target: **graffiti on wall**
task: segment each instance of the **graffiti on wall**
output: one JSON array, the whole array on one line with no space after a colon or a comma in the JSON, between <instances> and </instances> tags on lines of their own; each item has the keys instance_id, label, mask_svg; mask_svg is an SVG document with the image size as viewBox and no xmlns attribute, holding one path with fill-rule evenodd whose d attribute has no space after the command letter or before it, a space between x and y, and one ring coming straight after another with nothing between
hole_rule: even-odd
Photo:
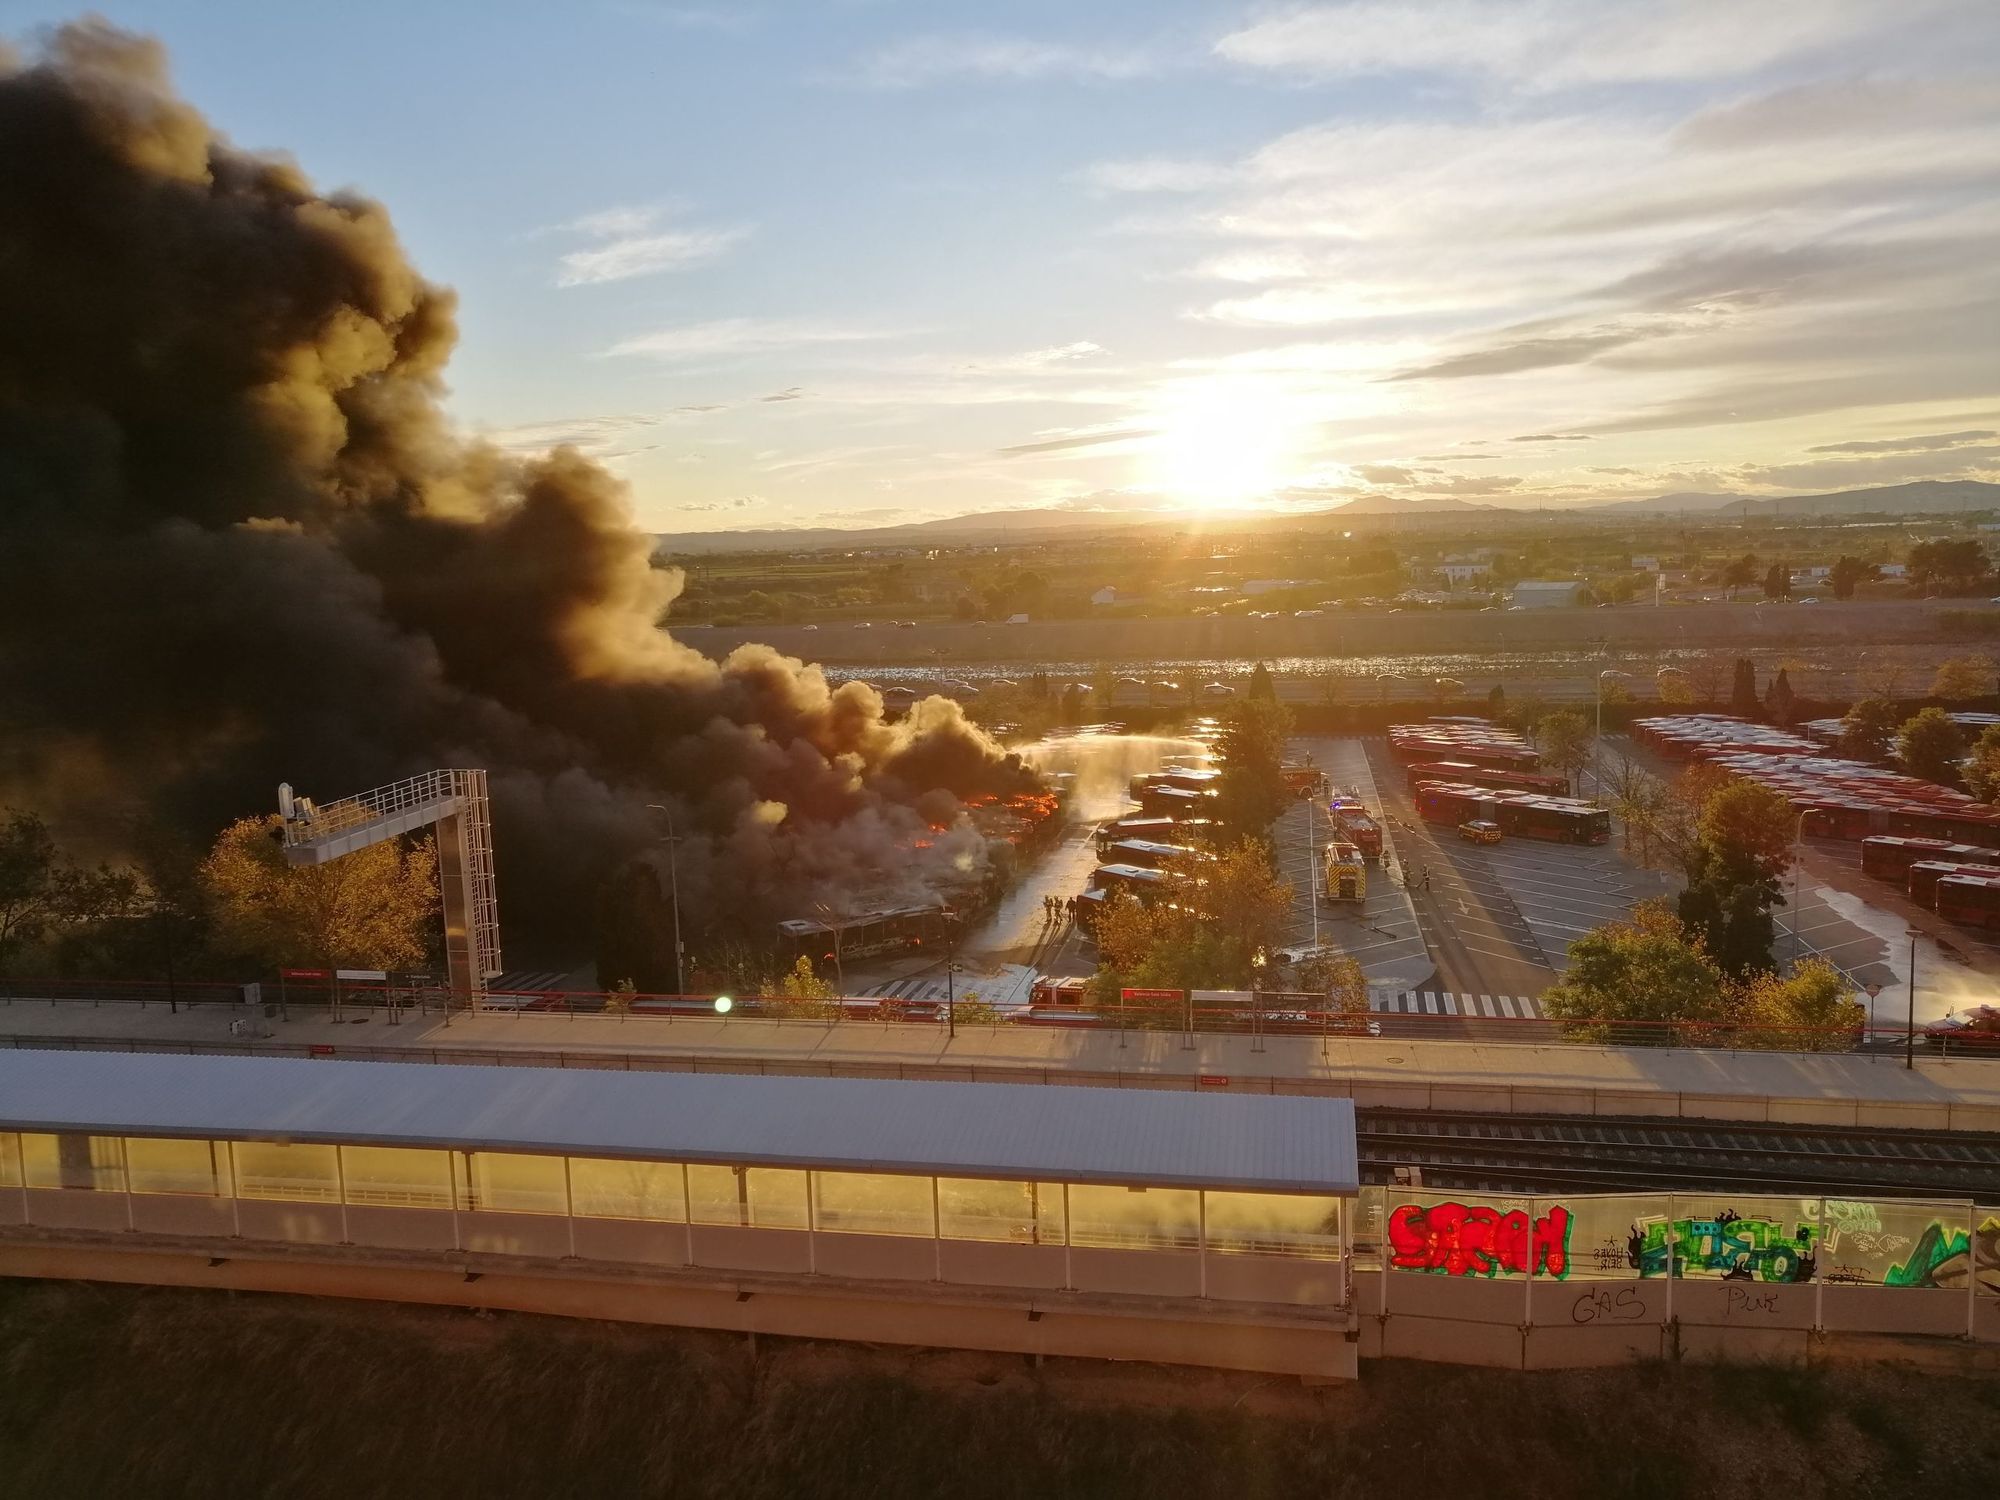
<instances>
[{"instance_id":1,"label":"graffiti on wall","mask_svg":"<svg viewBox=\"0 0 2000 1500\"><path fill-rule=\"evenodd\" d=\"M1402 1204L1395 1208L1387 1221L1392 1264L1396 1269L1429 1271L1454 1276L1540 1275L1562 1280L1569 1274L1569 1241L1573 1218L1566 1207L1551 1204L1545 1213L1532 1217L1524 1210L1449 1202L1431 1205Z\"/></svg>"},{"instance_id":2,"label":"graffiti on wall","mask_svg":"<svg viewBox=\"0 0 2000 1500\"><path fill-rule=\"evenodd\" d=\"M1739 1215L1726 1208L1711 1218L1652 1219L1633 1224L1627 1241L1626 1263L1644 1277L1668 1275L1670 1234L1673 1241L1673 1275L1683 1276L1692 1272L1718 1272L1724 1280L1759 1280L1767 1282L1799 1282L1811 1280L1818 1266L1813 1244L1816 1226L1803 1222L1788 1230L1780 1220Z\"/></svg>"}]
</instances>

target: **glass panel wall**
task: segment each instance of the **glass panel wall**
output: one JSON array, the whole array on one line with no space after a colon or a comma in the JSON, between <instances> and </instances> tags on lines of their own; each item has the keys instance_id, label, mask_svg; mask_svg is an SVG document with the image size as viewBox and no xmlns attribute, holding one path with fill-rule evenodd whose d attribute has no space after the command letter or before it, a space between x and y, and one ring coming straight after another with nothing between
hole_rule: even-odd
<instances>
[{"instance_id":1,"label":"glass panel wall","mask_svg":"<svg viewBox=\"0 0 2000 1500\"><path fill-rule=\"evenodd\" d=\"M572 1158L570 1163L573 1210L577 1215L678 1223L687 1221L682 1166L678 1163L646 1162L612 1159Z\"/></svg>"},{"instance_id":2,"label":"glass panel wall","mask_svg":"<svg viewBox=\"0 0 2000 1500\"><path fill-rule=\"evenodd\" d=\"M1337 1259L1340 1253L1339 1224L1339 1199L1331 1196L1300 1196L1211 1190L1205 1193L1206 1239L1208 1249L1226 1252Z\"/></svg>"},{"instance_id":3,"label":"glass panel wall","mask_svg":"<svg viewBox=\"0 0 2000 1500\"><path fill-rule=\"evenodd\" d=\"M340 1148L348 1202L355 1205L449 1209L452 1205L453 1165L450 1152L439 1150L346 1145Z\"/></svg>"},{"instance_id":4,"label":"glass panel wall","mask_svg":"<svg viewBox=\"0 0 2000 1500\"><path fill-rule=\"evenodd\" d=\"M11 1132L0 1132L0 1188L17 1188L21 1187L20 1166L20 1148L18 1136Z\"/></svg>"},{"instance_id":5,"label":"glass panel wall","mask_svg":"<svg viewBox=\"0 0 2000 1500\"><path fill-rule=\"evenodd\" d=\"M689 1165L688 1174L691 1217L695 1224L804 1230L807 1226L806 1173L802 1170L772 1168Z\"/></svg>"},{"instance_id":6,"label":"glass panel wall","mask_svg":"<svg viewBox=\"0 0 2000 1500\"><path fill-rule=\"evenodd\" d=\"M944 1177L938 1179L940 1233L946 1238L1007 1243L1063 1245L1064 1241L1063 1196L1061 1184Z\"/></svg>"},{"instance_id":7,"label":"glass panel wall","mask_svg":"<svg viewBox=\"0 0 2000 1500\"><path fill-rule=\"evenodd\" d=\"M470 1195L466 1206L481 1210L560 1215L567 1211L563 1158L504 1153L480 1152L470 1155Z\"/></svg>"},{"instance_id":8,"label":"glass panel wall","mask_svg":"<svg viewBox=\"0 0 2000 1500\"><path fill-rule=\"evenodd\" d=\"M1142 1249L1196 1249L1199 1241L1199 1191L1190 1189L1112 1187L1072 1183L1069 1191L1072 1244L1079 1246Z\"/></svg>"},{"instance_id":9,"label":"glass panel wall","mask_svg":"<svg viewBox=\"0 0 2000 1500\"><path fill-rule=\"evenodd\" d=\"M932 1178L869 1173L817 1172L815 1176L816 1211L815 1228L826 1231L931 1237L934 1233Z\"/></svg>"},{"instance_id":10,"label":"glass panel wall","mask_svg":"<svg viewBox=\"0 0 2000 1500\"><path fill-rule=\"evenodd\" d=\"M68 1133L54 1134L24 1133L21 1138L27 1184L30 1188L122 1192L125 1188L122 1138Z\"/></svg>"},{"instance_id":11,"label":"glass panel wall","mask_svg":"<svg viewBox=\"0 0 2000 1500\"><path fill-rule=\"evenodd\" d=\"M338 1202L340 1197L336 1147L328 1145L281 1144L239 1140L234 1146L239 1195L243 1198Z\"/></svg>"},{"instance_id":12,"label":"glass panel wall","mask_svg":"<svg viewBox=\"0 0 2000 1500\"><path fill-rule=\"evenodd\" d=\"M131 1192L140 1193L221 1196L230 1194L225 1150L220 1144L205 1140L173 1140L153 1138L127 1138L125 1146Z\"/></svg>"}]
</instances>

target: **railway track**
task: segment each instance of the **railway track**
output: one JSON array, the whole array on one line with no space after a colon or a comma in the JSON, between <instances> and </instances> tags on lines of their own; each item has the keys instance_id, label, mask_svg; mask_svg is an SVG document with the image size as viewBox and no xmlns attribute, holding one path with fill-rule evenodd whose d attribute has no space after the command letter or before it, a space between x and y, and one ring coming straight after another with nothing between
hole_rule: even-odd
<instances>
[{"instance_id":1,"label":"railway track","mask_svg":"<svg viewBox=\"0 0 2000 1500\"><path fill-rule=\"evenodd\" d=\"M2000 1134L1855 1130L1632 1118L1579 1118L1364 1109L1358 1112L1357 1125L1363 1181L1390 1182L1397 1167L1422 1166L1425 1186L1520 1194L1571 1191L1700 1191L1718 1189L1818 1196L1833 1187L1878 1196L2000 1199Z\"/></svg>"}]
</instances>

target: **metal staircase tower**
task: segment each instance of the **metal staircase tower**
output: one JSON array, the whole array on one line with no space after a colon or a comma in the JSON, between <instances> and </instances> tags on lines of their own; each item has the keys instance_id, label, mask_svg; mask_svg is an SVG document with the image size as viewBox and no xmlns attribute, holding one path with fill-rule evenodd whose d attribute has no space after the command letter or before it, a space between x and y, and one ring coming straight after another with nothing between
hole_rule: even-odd
<instances>
[{"instance_id":1,"label":"metal staircase tower","mask_svg":"<svg viewBox=\"0 0 2000 1500\"><path fill-rule=\"evenodd\" d=\"M316 865L434 824L438 829L439 879L443 901L448 987L453 994L475 1003L502 967L497 918L497 896L485 770L437 770L322 806L294 795L289 785L279 787L284 853L291 865Z\"/></svg>"}]
</instances>

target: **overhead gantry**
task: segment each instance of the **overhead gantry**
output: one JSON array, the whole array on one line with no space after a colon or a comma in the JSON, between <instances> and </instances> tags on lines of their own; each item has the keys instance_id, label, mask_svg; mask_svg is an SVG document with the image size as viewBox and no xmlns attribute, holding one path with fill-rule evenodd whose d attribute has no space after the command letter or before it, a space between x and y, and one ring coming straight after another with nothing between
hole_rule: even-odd
<instances>
[{"instance_id":1,"label":"overhead gantry","mask_svg":"<svg viewBox=\"0 0 2000 1500\"><path fill-rule=\"evenodd\" d=\"M439 882L443 899L447 982L452 993L474 1003L501 971L494 861L485 770L437 770L322 806L294 794L289 784L279 786L279 801L285 858L295 866L318 865L431 825L438 829Z\"/></svg>"}]
</instances>

